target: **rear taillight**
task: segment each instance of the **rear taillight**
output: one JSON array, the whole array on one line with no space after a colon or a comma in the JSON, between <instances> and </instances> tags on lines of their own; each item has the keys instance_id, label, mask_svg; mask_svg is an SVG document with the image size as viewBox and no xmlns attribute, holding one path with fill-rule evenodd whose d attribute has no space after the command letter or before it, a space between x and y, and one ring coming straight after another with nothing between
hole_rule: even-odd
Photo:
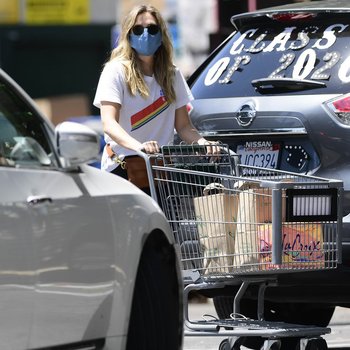
<instances>
[{"instance_id":1,"label":"rear taillight","mask_svg":"<svg viewBox=\"0 0 350 350\"><path fill-rule=\"evenodd\" d=\"M346 125L350 125L350 94L349 94L327 101L325 104L327 107L338 120L342 123Z\"/></svg>"}]
</instances>

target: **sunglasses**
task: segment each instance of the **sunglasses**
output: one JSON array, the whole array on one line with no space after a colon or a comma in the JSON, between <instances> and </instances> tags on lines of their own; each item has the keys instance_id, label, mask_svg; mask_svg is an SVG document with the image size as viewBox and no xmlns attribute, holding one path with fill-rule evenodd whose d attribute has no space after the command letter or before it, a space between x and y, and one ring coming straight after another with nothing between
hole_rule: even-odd
<instances>
[{"instance_id":1,"label":"sunglasses","mask_svg":"<svg viewBox=\"0 0 350 350\"><path fill-rule=\"evenodd\" d=\"M158 33L160 29L158 25L154 24L147 25L149 26L144 27L141 25L136 25L132 28L132 32L136 35L139 36L143 34L144 33L144 29L147 28L149 34L154 35Z\"/></svg>"}]
</instances>

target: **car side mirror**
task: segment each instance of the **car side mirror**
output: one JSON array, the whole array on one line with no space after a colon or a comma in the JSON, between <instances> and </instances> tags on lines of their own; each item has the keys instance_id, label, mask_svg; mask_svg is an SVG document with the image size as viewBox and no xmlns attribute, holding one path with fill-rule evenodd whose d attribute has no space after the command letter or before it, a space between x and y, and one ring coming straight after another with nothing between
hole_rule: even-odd
<instances>
[{"instance_id":1,"label":"car side mirror","mask_svg":"<svg viewBox=\"0 0 350 350\"><path fill-rule=\"evenodd\" d=\"M64 158L68 166L72 166L96 161L99 157L100 145L100 136L93 130L85 125L73 122L65 121L56 126L55 131L55 140L59 155Z\"/></svg>"}]
</instances>

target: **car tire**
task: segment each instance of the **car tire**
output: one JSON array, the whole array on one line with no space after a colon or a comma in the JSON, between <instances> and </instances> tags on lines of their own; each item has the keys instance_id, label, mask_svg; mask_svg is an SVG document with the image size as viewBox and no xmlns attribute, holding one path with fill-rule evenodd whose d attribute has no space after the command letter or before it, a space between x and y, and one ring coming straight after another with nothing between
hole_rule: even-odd
<instances>
[{"instance_id":1,"label":"car tire","mask_svg":"<svg viewBox=\"0 0 350 350\"><path fill-rule=\"evenodd\" d=\"M127 350L137 349L140 350L147 349L158 350L177 350L181 348L183 333L183 320L182 287L179 283L176 271L176 258L174 249L167 243L165 245L163 240L155 239L149 239L146 243L140 260L133 297L131 316L128 329Z\"/></svg>"}]
</instances>

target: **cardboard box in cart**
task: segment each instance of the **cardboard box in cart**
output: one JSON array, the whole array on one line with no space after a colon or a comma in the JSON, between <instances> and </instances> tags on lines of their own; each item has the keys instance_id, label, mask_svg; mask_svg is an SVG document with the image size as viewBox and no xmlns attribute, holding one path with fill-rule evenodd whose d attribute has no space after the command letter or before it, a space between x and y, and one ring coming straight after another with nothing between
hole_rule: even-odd
<instances>
[{"instance_id":1,"label":"cardboard box in cart","mask_svg":"<svg viewBox=\"0 0 350 350\"><path fill-rule=\"evenodd\" d=\"M258 233L260 244L260 257L259 261L262 270L283 269L324 268L325 264L325 258L323 244L323 234L322 225L318 223L307 223L283 223L281 235L282 235L282 265L276 265L272 264L272 248L273 244L272 237L272 225L268 224L260 225L258 229Z\"/></svg>"}]
</instances>

